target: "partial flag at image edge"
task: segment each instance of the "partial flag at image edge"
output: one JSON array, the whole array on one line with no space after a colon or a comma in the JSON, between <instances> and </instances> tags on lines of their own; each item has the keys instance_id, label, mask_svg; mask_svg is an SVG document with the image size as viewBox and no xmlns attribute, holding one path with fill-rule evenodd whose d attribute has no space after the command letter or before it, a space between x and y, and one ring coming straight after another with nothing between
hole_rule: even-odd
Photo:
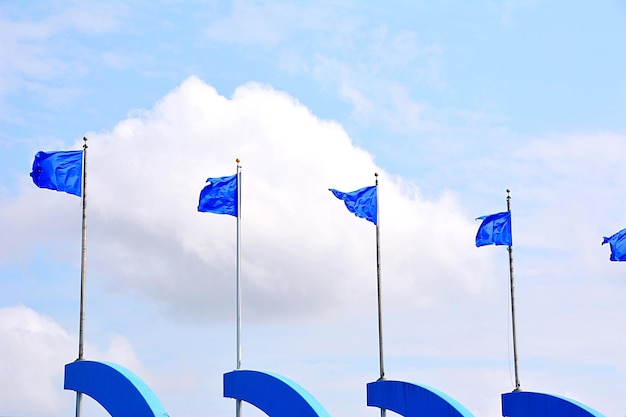
<instances>
[{"instance_id":1,"label":"partial flag at image edge","mask_svg":"<svg viewBox=\"0 0 626 417\"><path fill-rule=\"evenodd\" d=\"M206 179L207 185L201 191L199 199L198 212L207 212L217 214L225 214L237 217L237 186L237 174L231 176L211 178Z\"/></svg>"},{"instance_id":2,"label":"partial flag at image edge","mask_svg":"<svg viewBox=\"0 0 626 417\"><path fill-rule=\"evenodd\" d=\"M511 211L506 211L476 218L476 220L482 220L476 236L476 246L478 247L492 244L497 245L501 245L512 246L511 215Z\"/></svg>"},{"instance_id":3,"label":"partial flag at image edge","mask_svg":"<svg viewBox=\"0 0 626 417\"><path fill-rule=\"evenodd\" d=\"M363 218L377 225L377 186L369 186L350 192L345 193L334 189L329 189L335 197L343 201L347 209L358 217Z\"/></svg>"},{"instance_id":4,"label":"partial flag at image edge","mask_svg":"<svg viewBox=\"0 0 626 417\"><path fill-rule=\"evenodd\" d=\"M82 196L83 150L76 151L64 151L48 152L40 151L35 156L32 168L31 176L35 185L40 188L44 188L59 191L78 196Z\"/></svg>"},{"instance_id":5,"label":"partial flag at image edge","mask_svg":"<svg viewBox=\"0 0 626 417\"><path fill-rule=\"evenodd\" d=\"M602 245L609 243L611 250L610 261L618 261L616 262L626 261L626 229L623 229L609 237L604 237L603 240Z\"/></svg>"}]
</instances>

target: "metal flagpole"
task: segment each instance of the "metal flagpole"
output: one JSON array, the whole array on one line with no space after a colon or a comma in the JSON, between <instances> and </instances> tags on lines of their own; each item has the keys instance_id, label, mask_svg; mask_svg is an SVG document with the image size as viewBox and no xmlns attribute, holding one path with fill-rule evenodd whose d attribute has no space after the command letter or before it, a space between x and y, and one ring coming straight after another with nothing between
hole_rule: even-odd
<instances>
[{"instance_id":1,"label":"metal flagpole","mask_svg":"<svg viewBox=\"0 0 626 417\"><path fill-rule=\"evenodd\" d=\"M516 329L515 313L514 294L514 279L513 256L513 252L512 245L508 245L508 250L509 261L510 283L512 324L513 351L514 355L515 383L515 387L514 391L520 391L521 387L519 379L517 348ZM507 211L511 212L510 194L510 190L506 189L507 195L506 199L507 205Z\"/></svg>"},{"instance_id":2,"label":"metal flagpole","mask_svg":"<svg viewBox=\"0 0 626 417\"><path fill-rule=\"evenodd\" d=\"M379 357L380 375L379 380L384 379L385 375L384 369L383 342L382 312L381 293L381 266L380 243L380 231L379 226L380 222L378 194L378 173L375 173L376 199L376 248L377 270L377 294L378 316L379 349ZM381 408L381 417L385 417L387 409Z\"/></svg>"},{"instance_id":3,"label":"metal flagpole","mask_svg":"<svg viewBox=\"0 0 626 417\"><path fill-rule=\"evenodd\" d=\"M236 161L237 165L237 232L236 255L236 286L237 332L237 364L236 368L237 370L241 369L241 296L240 273L240 269L241 247L240 249L241 221L241 170L240 161L237 157ZM236 399L236 417L241 417L241 399Z\"/></svg>"},{"instance_id":4,"label":"metal flagpole","mask_svg":"<svg viewBox=\"0 0 626 417\"><path fill-rule=\"evenodd\" d=\"M378 322L379 344L379 351L380 379L384 379L385 374L384 371L383 348L382 318L381 289L381 271L380 248L379 212L378 195L378 174L375 172L376 198L377 208L376 217L376 246L377 268L377 292L378 314Z\"/></svg>"},{"instance_id":5,"label":"metal flagpole","mask_svg":"<svg viewBox=\"0 0 626 417\"><path fill-rule=\"evenodd\" d=\"M80 300L79 337L79 343L78 356L77 360L83 360L84 356L84 323L86 268L86 212L87 180L87 138L84 136L83 155L82 190L82 233L81 256L81 277ZM80 417L81 413L82 392L76 392L76 408L75 413L76 417Z\"/></svg>"}]
</instances>

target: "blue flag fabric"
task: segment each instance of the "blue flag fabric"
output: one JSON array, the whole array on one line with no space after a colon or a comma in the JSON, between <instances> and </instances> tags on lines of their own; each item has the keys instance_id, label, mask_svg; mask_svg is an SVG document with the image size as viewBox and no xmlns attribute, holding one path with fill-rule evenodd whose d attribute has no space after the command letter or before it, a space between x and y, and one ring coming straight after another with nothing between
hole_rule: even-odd
<instances>
[{"instance_id":1,"label":"blue flag fabric","mask_svg":"<svg viewBox=\"0 0 626 417\"><path fill-rule=\"evenodd\" d=\"M363 218L377 225L377 186L370 186L351 192L346 193L338 191L334 189L329 189L337 198L343 200L348 210L353 213L358 217Z\"/></svg>"},{"instance_id":2,"label":"blue flag fabric","mask_svg":"<svg viewBox=\"0 0 626 417\"><path fill-rule=\"evenodd\" d=\"M238 194L237 174L231 176L214 178L208 178L206 182L209 183L202 190L200 194L198 209L199 212L208 212L218 214L225 214L238 217L238 206L237 202Z\"/></svg>"},{"instance_id":3,"label":"blue flag fabric","mask_svg":"<svg viewBox=\"0 0 626 417\"><path fill-rule=\"evenodd\" d=\"M511 212L509 211L498 213L479 217L475 220L483 220L478 230L476 237L476 246L478 247L491 244L512 246L511 216Z\"/></svg>"},{"instance_id":4,"label":"blue flag fabric","mask_svg":"<svg viewBox=\"0 0 626 417\"><path fill-rule=\"evenodd\" d=\"M609 242L611 250L610 261L626 261L626 229L622 229L610 237L604 237L602 244L603 245Z\"/></svg>"},{"instance_id":5,"label":"blue flag fabric","mask_svg":"<svg viewBox=\"0 0 626 417\"><path fill-rule=\"evenodd\" d=\"M83 150L76 151L38 152L35 156L30 176L32 177L34 183L40 188L44 188L72 194L80 197L82 193Z\"/></svg>"}]
</instances>

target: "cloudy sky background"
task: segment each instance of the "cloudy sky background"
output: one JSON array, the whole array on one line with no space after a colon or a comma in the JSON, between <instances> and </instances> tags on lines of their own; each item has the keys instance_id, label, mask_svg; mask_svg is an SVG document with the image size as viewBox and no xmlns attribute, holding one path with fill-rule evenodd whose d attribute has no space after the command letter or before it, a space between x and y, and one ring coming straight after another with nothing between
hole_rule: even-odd
<instances>
[{"instance_id":1,"label":"cloudy sky background","mask_svg":"<svg viewBox=\"0 0 626 417\"><path fill-rule=\"evenodd\" d=\"M222 398L222 374L235 368L235 218L196 212L198 195L207 177L235 174L235 158L243 165L242 254L244 368L275 372L294 380L311 392L334 417L377 416L378 410L366 407L365 384L378 378L374 225L352 215L326 189L352 190L373 184L375 172L379 172L386 377L425 384L446 392L478 416L500 416L500 394L514 389L507 256L505 247L475 248L476 217L506 209L505 190L511 188L521 388L572 397L611 417L626 413L626 333L626 269L611 261L601 238L626 227L626 60L622 57L626 30L626 7L620 2L397 2L392 8L386 2L54 2L23 3L0 2L0 326L0 416L59 416L73 413L75 395L63 390L63 365L76 359L80 270L80 198L35 187L28 175L36 151L79 149L88 136L88 212L86 358L117 362L133 370L151 386L172 417L228 416L234 414L234 401ZM86 415L104 415L102 408L86 399ZM253 407L244 407L245 416L259 414Z\"/></svg>"}]
</instances>

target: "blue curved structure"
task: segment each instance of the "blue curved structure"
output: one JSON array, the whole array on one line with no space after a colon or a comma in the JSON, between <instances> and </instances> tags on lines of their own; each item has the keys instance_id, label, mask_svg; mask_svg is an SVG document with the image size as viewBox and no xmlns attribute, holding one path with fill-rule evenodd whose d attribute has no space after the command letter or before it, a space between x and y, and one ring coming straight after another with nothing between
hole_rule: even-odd
<instances>
[{"instance_id":1,"label":"blue curved structure","mask_svg":"<svg viewBox=\"0 0 626 417\"><path fill-rule=\"evenodd\" d=\"M65 366L64 389L76 391L88 395L104 407L112 417L170 417L152 390L137 376L127 369L117 364L97 361L79 360Z\"/></svg>"},{"instance_id":2,"label":"blue curved structure","mask_svg":"<svg viewBox=\"0 0 626 417\"><path fill-rule=\"evenodd\" d=\"M293 381L276 374L249 370L237 370L224 374L223 383L224 397L232 398L250 403L264 412L271 417L331 417L328 413L316 399L307 391Z\"/></svg>"},{"instance_id":3,"label":"blue curved structure","mask_svg":"<svg viewBox=\"0 0 626 417\"><path fill-rule=\"evenodd\" d=\"M136 375L120 365L105 362L81 360L65 365L64 388L88 395L105 408L112 417L170 417L152 390ZM331 417L314 397L295 382L276 374L249 370L238 370L224 374L224 396L247 402L261 410L271 417ZM390 410L406 417L474 417L465 407L444 393L430 387L401 381L379 380L367 384L367 405ZM565 397L535 392L516 391L502 394L502 416L510 417L604 417L602 414L581 403Z\"/></svg>"},{"instance_id":4,"label":"blue curved structure","mask_svg":"<svg viewBox=\"0 0 626 417\"><path fill-rule=\"evenodd\" d=\"M602 414L579 402L563 397L543 393L519 391L502 394L502 415L505 417L552 417L556 416L561 417L604 417Z\"/></svg>"},{"instance_id":5,"label":"blue curved structure","mask_svg":"<svg viewBox=\"0 0 626 417\"><path fill-rule=\"evenodd\" d=\"M380 380L367 384L367 405L391 410L406 417L473 417L473 415L463 406L455 400L444 393L429 387L401 381L385 380Z\"/></svg>"}]
</instances>

